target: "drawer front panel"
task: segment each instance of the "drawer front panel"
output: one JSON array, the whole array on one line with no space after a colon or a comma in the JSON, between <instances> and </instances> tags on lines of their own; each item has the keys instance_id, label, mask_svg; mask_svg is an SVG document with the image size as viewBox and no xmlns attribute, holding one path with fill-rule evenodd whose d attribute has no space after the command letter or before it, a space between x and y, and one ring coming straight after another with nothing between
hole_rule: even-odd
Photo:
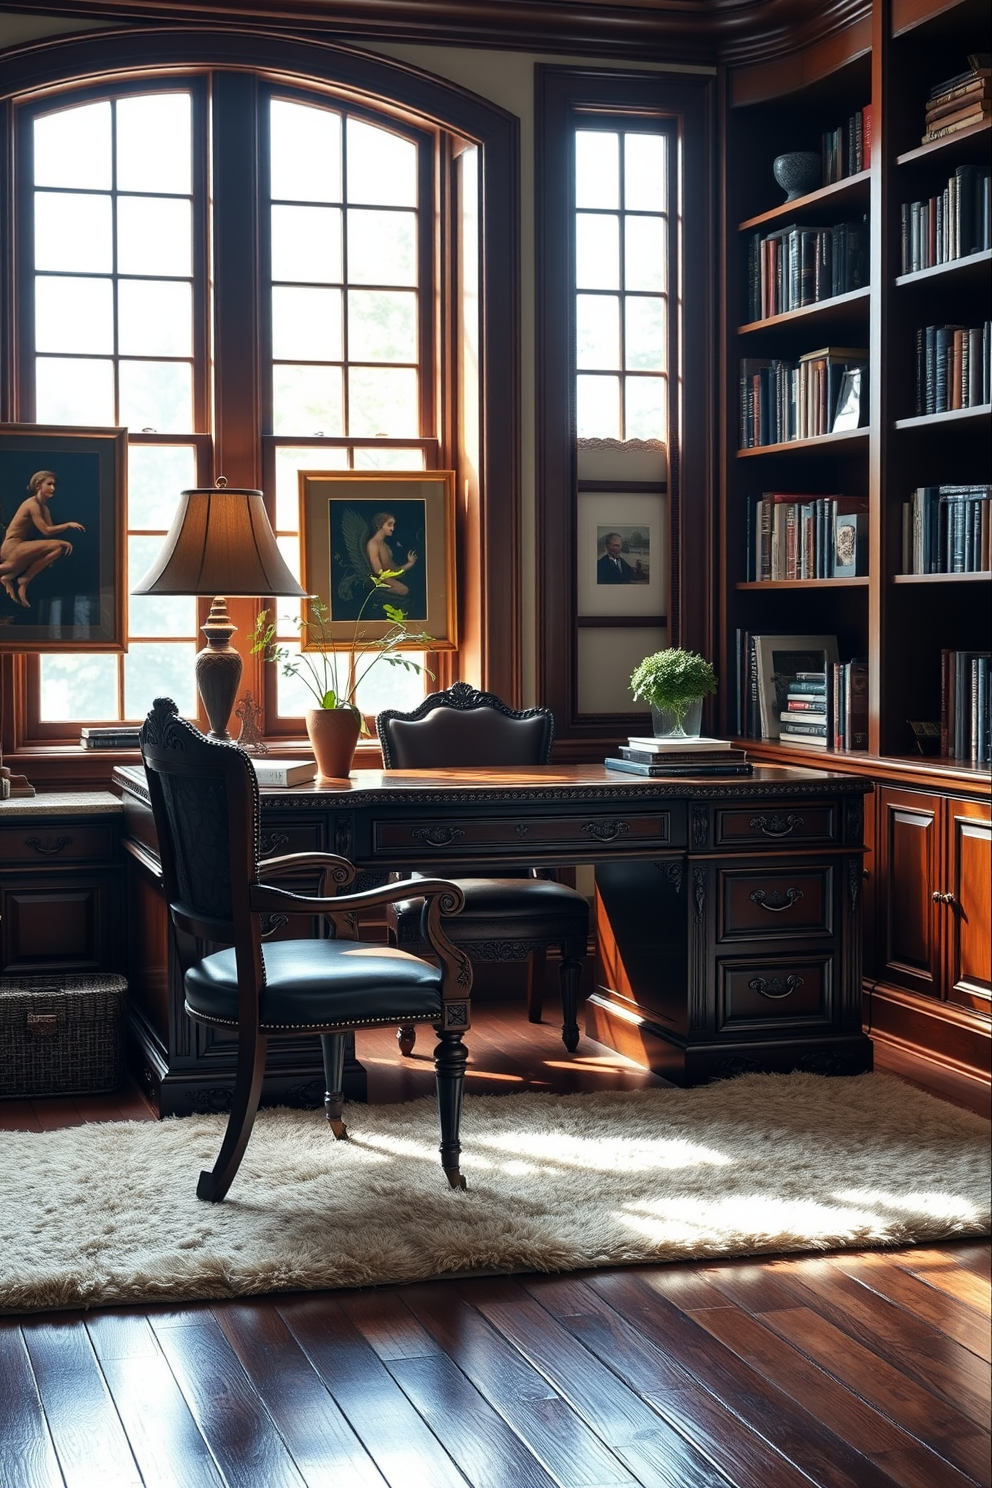
<instances>
[{"instance_id":1,"label":"drawer front panel","mask_svg":"<svg viewBox=\"0 0 992 1488\"><path fill-rule=\"evenodd\" d=\"M759 867L744 869L718 868L718 940L722 942L745 939L753 940L832 935L834 927L834 867L830 864L804 865L800 867L769 868Z\"/></svg>"},{"instance_id":2,"label":"drawer front panel","mask_svg":"<svg viewBox=\"0 0 992 1488\"><path fill-rule=\"evenodd\" d=\"M832 844L840 842L840 813L836 802L805 802L791 804L759 805L748 807L716 807L714 813L714 846L718 847L774 848L783 843L794 845Z\"/></svg>"},{"instance_id":3,"label":"drawer front panel","mask_svg":"<svg viewBox=\"0 0 992 1488\"><path fill-rule=\"evenodd\" d=\"M94 861L112 861L114 856L114 827L109 823L74 824L41 818L34 824L0 828L0 863L55 865L65 862Z\"/></svg>"},{"instance_id":4,"label":"drawer front panel","mask_svg":"<svg viewBox=\"0 0 992 1488\"><path fill-rule=\"evenodd\" d=\"M518 857L523 853L577 853L588 857L598 850L605 855L615 843L619 851L670 846L672 838L671 812L659 811L641 815L597 811L574 816L505 816L438 823L427 818L381 819L373 823L372 845L375 856L415 860L427 858L480 858L497 859L502 855Z\"/></svg>"},{"instance_id":5,"label":"drawer front panel","mask_svg":"<svg viewBox=\"0 0 992 1488\"><path fill-rule=\"evenodd\" d=\"M262 818L260 833L260 860L304 852L323 851L325 846L322 824L316 821L273 822L267 813Z\"/></svg>"},{"instance_id":6,"label":"drawer front panel","mask_svg":"<svg viewBox=\"0 0 992 1488\"><path fill-rule=\"evenodd\" d=\"M717 965L717 1034L738 1036L742 1031L763 1029L788 1034L799 1028L828 1027L833 1021L835 973L833 956L825 954L818 956L781 957L740 960L721 960Z\"/></svg>"}]
</instances>

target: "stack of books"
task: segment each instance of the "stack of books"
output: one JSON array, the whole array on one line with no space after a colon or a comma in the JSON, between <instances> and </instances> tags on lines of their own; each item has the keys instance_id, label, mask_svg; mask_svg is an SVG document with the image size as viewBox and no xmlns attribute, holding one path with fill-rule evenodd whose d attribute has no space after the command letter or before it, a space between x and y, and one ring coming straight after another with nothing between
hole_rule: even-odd
<instances>
[{"instance_id":1,"label":"stack of books","mask_svg":"<svg viewBox=\"0 0 992 1488\"><path fill-rule=\"evenodd\" d=\"M932 86L926 109L926 130L921 143L926 144L973 125L985 122L992 111L992 56L988 52L968 55L968 66L965 71Z\"/></svg>"},{"instance_id":2,"label":"stack of books","mask_svg":"<svg viewBox=\"0 0 992 1488\"><path fill-rule=\"evenodd\" d=\"M909 502L903 504L902 546L902 572L908 574L987 572L992 570L992 522L989 517L992 504L992 484L968 484L964 485L922 486L915 489Z\"/></svg>"},{"instance_id":3,"label":"stack of books","mask_svg":"<svg viewBox=\"0 0 992 1488\"><path fill-rule=\"evenodd\" d=\"M696 738L667 736L663 738L630 736L627 745L620 746L618 756L605 758L604 763L607 768L650 777L682 777L724 775L750 775L754 770L744 750L724 740L705 737Z\"/></svg>"},{"instance_id":4,"label":"stack of books","mask_svg":"<svg viewBox=\"0 0 992 1488\"><path fill-rule=\"evenodd\" d=\"M747 449L856 429L867 421L867 349L829 346L805 353L794 363L779 359L743 358L740 364L740 448Z\"/></svg>"},{"instance_id":5,"label":"stack of books","mask_svg":"<svg viewBox=\"0 0 992 1488\"><path fill-rule=\"evenodd\" d=\"M755 232L749 240L747 265L749 320L756 321L791 311L862 287L868 283L868 231L866 219L827 227L803 227L791 225L767 234Z\"/></svg>"},{"instance_id":6,"label":"stack of books","mask_svg":"<svg viewBox=\"0 0 992 1488\"><path fill-rule=\"evenodd\" d=\"M986 321L982 326L966 327L959 325L929 326L916 330L916 416L926 415L981 405L989 402L992 391L992 322Z\"/></svg>"},{"instance_id":7,"label":"stack of books","mask_svg":"<svg viewBox=\"0 0 992 1488\"><path fill-rule=\"evenodd\" d=\"M872 111L870 103L848 118L847 123L822 133L821 140L824 185L829 185L869 168L871 161L872 129Z\"/></svg>"},{"instance_id":8,"label":"stack of books","mask_svg":"<svg viewBox=\"0 0 992 1488\"><path fill-rule=\"evenodd\" d=\"M859 576L867 573L868 512L866 500L857 497L799 495L767 491L759 498L749 498L747 509L747 580L759 582Z\"/></svg>"},{"instance_id":9,"label":"stack of books","mask_svg":"<svg viewBox=\"0 0 992 1488\"><path fill-rule=\"evenodd\" d=\"M86 750L139 748L139 725L131 726L120 724L115 726L85 726L81 728L80 744Z\"/></svg>"},{"instance_id":10,"label":"stack of books","mask_svg":"<svg viewBox=\"0 0 992 1488\"><path fill-rule=\"evenodd\" d=\"M941 698L940 753L947 757L983 766L989 765L992 754L990 739L990 702L992 658L988 651L964 651L944 649L941 653Z\"/></svg>"},{"instance_id":11,"label":"stack of books","mask_svg":"<svg viewBox=\"0 0 992 1488\"><path fill-rule=\"evenodd\" d=\"M800 671L789 681L784 710L779 715L781 742L804 747L856 751L867 750L868 712L868 669L866 660L858 659L845 663L831 663L822 671Z\"/></svg>"},{"instance_id":12,"label":"stack of books","mask_svg":"<svg viewBox=\"0 0 992 1488\"><path fill-rule=\"evenodd\" d=\"M990 211L990 169L969 162L958 166L941 193L926 200L903 203L901 207L901 274L915 272L960 259L992 247L992 215Z\"/></svg>"}]
</instances>

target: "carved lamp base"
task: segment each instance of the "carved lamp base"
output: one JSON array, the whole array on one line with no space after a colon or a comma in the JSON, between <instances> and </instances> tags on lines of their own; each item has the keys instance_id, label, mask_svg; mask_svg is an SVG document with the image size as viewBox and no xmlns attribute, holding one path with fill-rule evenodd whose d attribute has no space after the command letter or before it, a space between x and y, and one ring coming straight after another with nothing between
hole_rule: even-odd
<instances>
[{"instance_id":1,"label":"carved lamp base","mask_svg":"<svg viewBox=\"0 0 992 1488\"><path fill-rule=\"evenodd\" d=\"M241 680L243 665L241 656L231 643L230 639L236 629L230 619L225 598L217 596L213 599L207 621L201 629L209 642L196 656L195 669L198 691L211 726L208 735L210 739L223 742L231 742L228 724Z\"/></svg>"}]
</instances>

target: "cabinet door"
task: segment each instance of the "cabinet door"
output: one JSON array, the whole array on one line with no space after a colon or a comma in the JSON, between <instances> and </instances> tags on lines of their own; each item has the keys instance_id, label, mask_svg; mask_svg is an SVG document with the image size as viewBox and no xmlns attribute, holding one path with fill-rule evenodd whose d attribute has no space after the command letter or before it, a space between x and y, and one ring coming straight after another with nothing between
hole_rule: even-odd
<instances>
[{"instance_id":1,"label":"cabinet door","mask_svg":"<svg viewBox=\"0 0 992 1488\"><path fill-rule=\"evenodd\" d=\"M947 995L950 1001L989 1014L992 989L992 909L990 905L992 878L992 814L987 803L951 798L946 803L946 852L941 893L954 897L939 906L943 913L947 953L946 959Z\"/></svg>"},{"instance_id":2,"label":"cabinet door","mask_svg":"<svg viewBox=\"0 0 992 1488\"><path fill-rule=\"evenodd\" d=\"M124 961L120 920L120 872L110 870L100 873L25 877L16 887L0 887L2 966L5 976L62 970L81 972L121 968Z\"/></svg>"},{"instance_id":3,"label":"cabinet door","mask_svg":"<svg viewBox=\"0 0 992 1488\"><path fill-rule=\"evenodd\" d=\"M882 787L879 793L878 840L876 844L879 871L876 903L880 976L888 984L933 997L941 996L940 932L944 905L934 902L932 894L939 890L941 798L933 794Z\"/></svg>"}]
</instances>

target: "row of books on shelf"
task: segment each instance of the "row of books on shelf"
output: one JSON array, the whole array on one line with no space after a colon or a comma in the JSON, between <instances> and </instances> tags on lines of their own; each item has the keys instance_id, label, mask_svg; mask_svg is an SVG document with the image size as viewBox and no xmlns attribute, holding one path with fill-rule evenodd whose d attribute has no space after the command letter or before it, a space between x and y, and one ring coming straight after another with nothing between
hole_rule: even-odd
<instances>
[{"instance_id":1,"label":"row of books on shelf","mask_svg":"<svg viewBox=\"0 0 992 1488\"><path fill-rule=\"evenodd\" d=\"M926 127L921 143L927 144L987 120L992 109L992 56L988 53L973 53L968 56L968 65L963 71L932 86L925 111Z\"/></svg>"},{"instance_id":2,"label":"row of books on shelf","mask_svg":"<svg viewBox=\"0 0 992 1488\"><path fill-rule=\"evenodd\" d=\"M986 484L918 486L902 509L902 572L910 574L989 572L992 567L992 543L990 515L992 508L992 486Z\"/></svg>"},{"instance_id":3,"label":"row of books on shelf","mask_svg":"<svg viewBox=\"0 0 992 1488\"><path fill-rule=\"evenodd\" d=\"M740 447L746 449L855 429L867 421L868 407L867 382L869 353L863 348L826 347L803 354L794 362L776 358L742 358L740 366Z\"/></svg>"},{"instance_id":4,"label":"row of books on shelf","mask_svg":"<svg viewBox=\"0 0 992 1488\"><path fill-rule=\"evenodd\" d=\"M756 232L749 238L747 256L747 302L749 320L756 321L803 307L860 288L868 283L868 222L864 219L856 222L844 222L831 227L803 227L791 225L767 234Z\"/></svg>"},{"instance_id":5,"label":"row of books on shelf","mask_svg":"<svg viewBox=\"0 0 992 1488\"><path fill-rule=\"evenodd\" d=\"M737 631L737 732L743 737L774 739L800 747L851 752L865 751L868 746L868 670L866 658L839 661L837 639L835 635L801 636Z\"/></svg>"},{"instance_id":6,"label":"row of books on shelf","mask_svg":"<svg viewBox=\"0 0 992 1488\"><path fill-rule=\"evenodd\" d=\"M748 498L746 532L748 582L854 577L867 574L868 504L860 497L799 495L766 491L761 496Z\"/></svg>"},{"instance_id":7,"label":"row of books on shelf","mask_svg":"<svg viewBox=\"0 0 992 1488\"><path fill-rule=\"evenodd\" d=\"M963 163L956 170L941 193L926 200L902 203L900 211L900 237L901 273L906 274L964 258L992 247L992 202L990 198L990 169Z\"/></svg>"},{"instance_id":8,"label":"row of books on shelf","mask_svg":"<svg viewBox=\"0 0 992 1488\"><path fill-rule=\"evenodd\" d=\"M745 750L724 740L705 737L659 737L630 736L626 745L619 746L616 754L603 760L607 768L641 776L658 778L727 775L750 775L754 767L747 759Z\"/></svg>"},{"instance_id":9,"label":"row of books on shelf","mask_svg":"<svg viewBox=\"0 0 992 1488\"><path fill-rule=\"evenodd\" d=\"M917 416L967 408L987 404L992 396L992 322L986 320L982 326L968 327L958 325L928 326L917 331L915 348L916 396L915 409Z\"/></svg>"},{"instance_id":10,"label":"row of books on shelf","mask_svg":"<svg viewBox=\"0 0 992 1488\"><path fill-rule=\"evenodd\" d=\"M869 103L849 117L846 122L821 133L822 176L823 184L828 185L869 168L871 160L872 136L872 109Z\"/></svg>"},{"instance_id":11,"label":"row of books on shelf","mask_svg":"<svg viewBox=\"0 0 992 1488\"><path fill-rule=\"evenodd\" d=\"M943 756L980 765L988 765L992 759L990 744L990 667L992 663L989 651L946 650L941 651L941 718L940 749Z\"/></svg>"}]
</instances>

